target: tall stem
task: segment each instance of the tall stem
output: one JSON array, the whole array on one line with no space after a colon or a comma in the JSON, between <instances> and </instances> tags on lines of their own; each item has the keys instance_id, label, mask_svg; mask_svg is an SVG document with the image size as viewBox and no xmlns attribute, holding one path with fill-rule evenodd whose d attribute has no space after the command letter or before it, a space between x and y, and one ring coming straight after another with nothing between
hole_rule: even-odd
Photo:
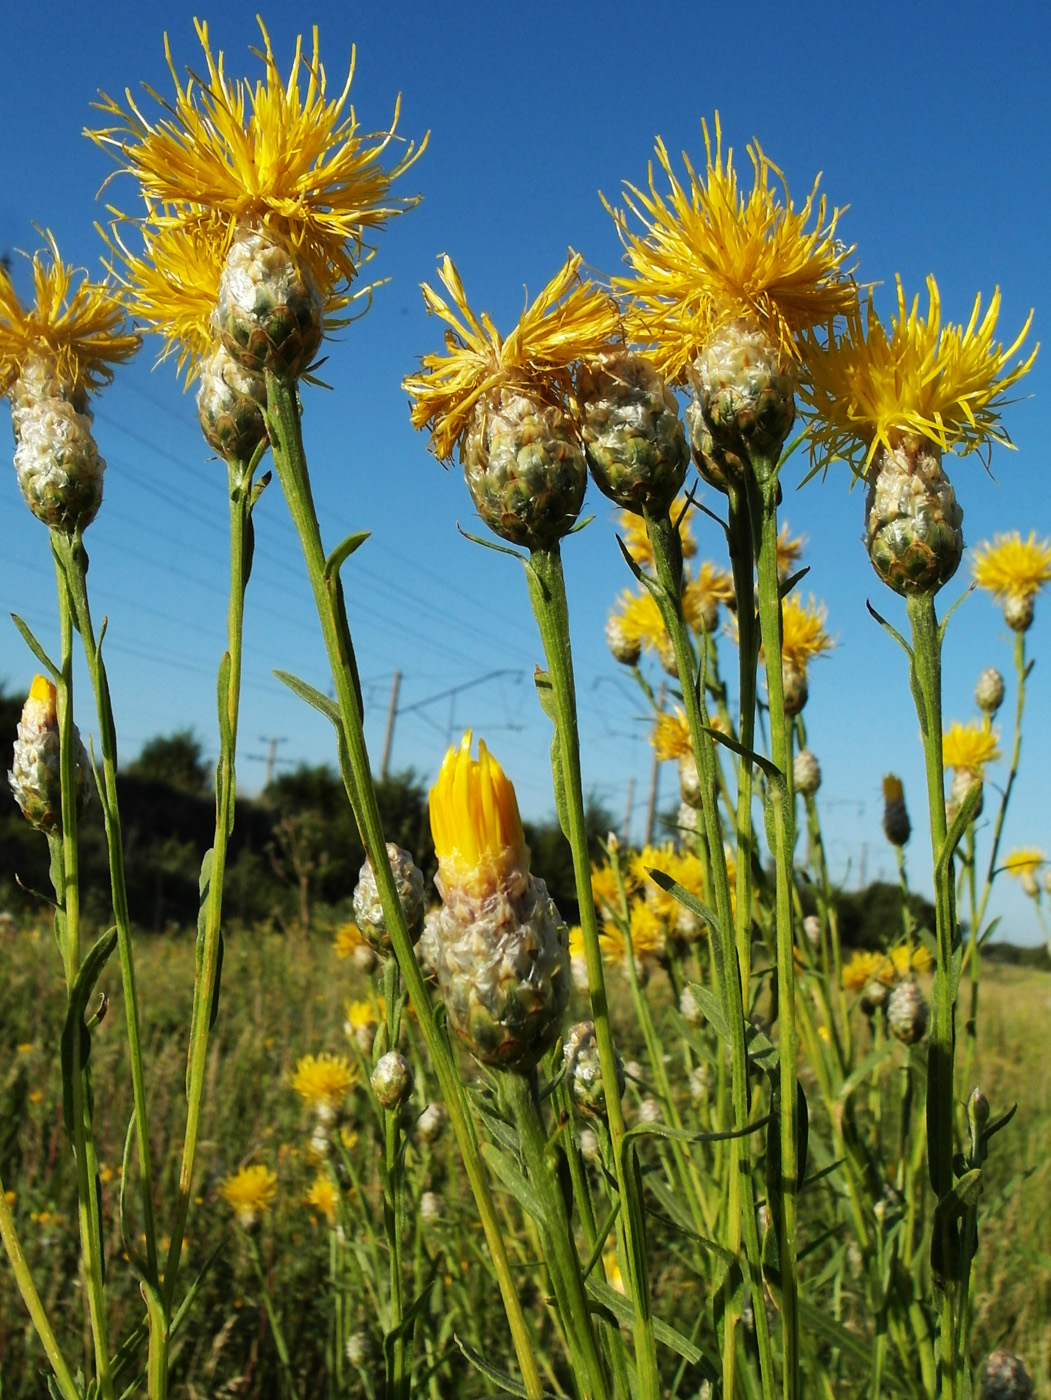
<instances>
[{"instance_id":1,"label":"tall stem","mask_svg":"<svg viewBox=\"0 0 1051 1400\"><path fill-rule=\"evenodd\" d=\"M945 1201L953 1187L955 1008L960 959L952 861L945 851L947 831L942 746L941 667L941 633L936 614L933 592L907 596L907 610L913 639L912 680L923 741L934 871L937 958L934 978L932 1017L928 1046L927 1133L930 1183L940 1203ZM959 1393L959 1358L957 1350L958 1281L948 1273L943 1277L940 1344L942 1393L946 1400L955 1400ZM957 1255L956 1224L950 1211L934 1226L943 1232L942 1257L951 1262Z\"/></svg>"},{"instance_id":2,"label":"tall stem","mask_svg":"<svg viewBox=\"0 0 1051 1400\"><path fill-rule=\"evenodd\" d=\"M365 741L356 666L338 571L328 568L313 500L301 434L295 384L282 377L267 373L267 419L275 465L302 548L336 692L339 715L340 757L344 780L361 836L376 876L377 886L393 949L434 1068L473 1193L497 1278L524 1384L531 1398L542 1395L542 1385L532 1344L459 1074L446 1040L435 1023L426 987L414 954L389 861Z\"/></svg>"},{"instance_id":3,"label":"tall stem","mask_svg":"<svg viewBox=\"0 0 1051 1400\"><path fill-rule=\"evenodd\" d=\"M230 541L230 578L227 621L227 650L220 664L218 695L219 755L215 778L216 812L214 844L202 876L207 882L202 894L204 905L196 946L196 968L187 1075L187 1114L176 1207L164 1278L165 1297L170 1309L177 1278L187 1215L193 1187L193 1172L201 1117L210 1030L214 1017L221 944L222 904L228 842L233 829L235 806L235 761L241 681L244 601L252 560L253 542L251 514L255 498L251 482L251 467L235 459L229 463Z\"/></svg>"},{"instance_id":4,"label":"tall stem","mask_svg":"<svg viewBox=\"0 0 1051 1400\"><path fill-rule=\"evenodd\" d=\"M560 552L557 544L548 550L532 550L526 569L531 601L543 644L554 704L556 740L553 752L554 779L564 801L563 819L572 854L592 1011L603 1082L618 1191L621 1202L629 1290L635 1310L634 1337L639 1396L644 1400L657 1400L659 1385L647 1262L641 1179L636 1158L625 1146L626 1128L619 1094L615 1053L599 939L598 919L592 889L580 763L579 738L567 600Z\"/></svg>"},{"instance_id":5,"label":"tall stem","mask_svg":"<svg viewBox=\"0 0 1051 1400\"><path fill-rule=\"evenodd\" d=\"M714 742L709 733L704 691L695 672L695 661L682 608L683 561L680 538L666 511L662 516L647 515L646 523L658 577L654 594L674 648L687 721L702 794L702 810L715 896L717 926L710 944L730 1039L732 1128L739 1131L747 1126L750 1106L745 1028L746 1020L733 911L718 805L718 771ZM735 1256L740 1251L743 1233L747 1272L752 1294L764 1400L773 1396L773 1367L765 1305L749 1150L743 1138L735 1137L728 1143L729 1171L727 1214L727 1246ZM741 1315L731 1270L724 1286L723 1389L726 1396L734 1395L736 1359L736 1329Z\"/></svg>"}]
</instances>

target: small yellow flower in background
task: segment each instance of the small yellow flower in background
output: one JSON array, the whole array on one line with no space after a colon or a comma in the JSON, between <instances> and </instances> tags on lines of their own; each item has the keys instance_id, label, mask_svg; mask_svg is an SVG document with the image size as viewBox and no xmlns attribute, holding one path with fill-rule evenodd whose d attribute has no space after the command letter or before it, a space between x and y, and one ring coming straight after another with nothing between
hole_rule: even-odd
<instances>
[{"instance_id":1,"label":"small yellow flower in background","mask_svg":"<svg viewBox=\"0 0 1051 1400\"><path fill-rule=\"evenodd\" d=\"M220 1189L220 1194L234 1212L238 1224L247 1230L254 1228L272 1203L276 1195L277 1179L275 1172L260 1164L253 1164L241 1168L225 1179Z\"/></svg>"},{"instance_id":2,"label":"small yellow flower in background","mask_svg":"<svg viewBox=\"0 0 1051 1400\"><path fill-rule=\"evenodd\" d=\"M607 1282L612 1289L627 1297L627 1291L619 1264L615 1243L610 1243L603 1252L602 1257L603 1268Z\"/></svg>"},{"instance_id":3,"label":"small yellow flower in background","mask_svg":"<svg viewBox=\"0 0 1051 1400\"><path fill-rule=\"evenodd\" d=\"M780 528L777 539L776 549L778 573L782 580L794 573L799 562L806 542L802 536L795 537L791 536L788 524L784 523Z\"/></svg>"},{"instance_id":4,"label":"small yellow flower in background","mask_svg":"<svg viewBox=\"0 0 1051 1400\"><path fill-rule=\"evenodd\" d=\"M17 1193L13 1190L7 1189L4 1193L4 1197L6 1202L9 1206L14 1205L17 1199Z\"/></svg>"},{"instance_id":5,"label":"small yellow flower in background","mask_svg":"<svg viewBox=\"0 0 1051 1400\"><path fill-rule=\"evenodd\" d=\"M299 1059L292 1081L293 1087L308 1107L334 1115L342 1106L356 1079L356 1070L346 1058L323 1051L319 1056L308 1055Z\"/></svg>"},{"instance_id":6,"label":"small yellow flower in background","mask_svg":"<svg viewBox=\"0 0 1051 1400\"><path fill-rule=\"evenodd\" d=\"M1033 619L1035 597L1051 579L1051 540L1038 540L1033 531L1025 542L1016 530L1008 534L997 534L992 543L984 542L976 548L973 564L973 576L976 585L1003 602L1005 619L1015 631L1025 632Z\"/></svg>"},{"instance_id":7,"label":"small yellow flower in background","mask_svg":"<svg viewBox=\"0 0 1051 1400\"><path fill-rule=\"evenodd\" d=\"M677 760L685 755L692 753L692 746L685 714L679 706L672 712L662 712L657 715L650 737L658 761Z\"/></svg>"},{"instance_id":8,"label":"small yellow flower in background","mask_svg":"<svg viewBox=\"0 0 1051 1400\"><path fill-rule=\"evenodd\" d=\"M965 726L954 720L943 734L943 764L947 768L968 773L978 778L982 778L986 764L998 760L1001 756L998 746L999 732L986 717L979 721L970 721Z\"/></svg>"},{"instance_id":9,"label":"small yellow flower in background","mask_svg":"<svg viewBox=\"0 0 1051 1400\"><path fill-rule=\"evenodd\" d=\"M658 607L650 592L644 591L636 594L626 590L619 599L612 616L616 617L625 635L645 649L660 652L671 645Z\"/></svg>"},{"instance_id":10,"label":"small yellow flower in background","mask_svg":"<svg viewBox=\"0 0 1051 1400\"><path fill-rule=\"evenodd\" d=\"M859 475L865 472L881 447L892 453L905 436L925 437L942 451L963 455L994 442L1011 445L998 420L1008 391L1032 366L1037 349L1009 368L1028 334L1032 316L1006 350L994 338L1001 300L997 290L980 320L981 298L977 296L967 326L942 321L939 292L934 277L927 277L928 314L920 316L918 296L909 306L899 277L897 281L897 309L887 332L875 311L870 294L864 320L859 309L849 316L847 334L823 347L812 343L807 358L809 379L803 391L812 411L811 452L822 466L837 458L847 461Z\"/></svg>"},{"instance_id":11,"label":"small yellow flower in background","mask_svg":"<svg viewBox=\"0 0 1051 1400\"><path fill-rule=\"evenodd\" d=\"M348 1000L345 1006L347 1022L352 1031L377 1025L384 1017L385 1011L383 998L372 997L367 999Z\"/></svg>"},{"instance_id":12,"label":"small yellow flower in background","mask_svg":"<svg viewBox=\"0 0 1051 1400\"><path fill-rule=\"evenodd\" d=\"M666 930L663 922L651 903L645 898L637 898L632 902L629 912L629 926L631 945L636 962L660 958L664 953L666 941Z\"/></svg>"},{"instance_id":13,"label":"small yellow flower in background","mask_svg":"<svg viewBox=\"0 0 1051 1400\"><path fill-rule=\"evenodd\" d=\"M45 1095L43 1091L38 1089L34 1089L28 1095L28 1099L31 1104L38 1105L44 1101Z\"/></svg>"},{"instance_id":14,"label":"small yellow flower in background","mask_svg":"<svg viewBox=\"0 0 1051 1400\"><path fill-rule=\"evenodd\" d=\"M208 77L181 83L166 39L165 47L176 96L171 104L150 91L162 107L163 117L152 124L127 93L126 107L102 93L98 108L117 124L85 133L97 144L112 151L138 183L148 212L142 222L146 255L139 259L118 245L116 252L126 261L134 311L179 350L180 369L212 339L206 322L217 298L219 276L239 228L255 227L286 247L311 274L329 313L347 306L347 290L372 252L365 235L418 203L418 197L392 197L390 185L410 167L426 145L409 143L388 171L382 161L397 138L398 102L389 131L364 136L348 98L354 74L354 53L346 81L338 97L330 97L314 30L312 56L306 58L299 38L287 81L283 81L262 22L264 80L230 80L210 49L207 24L195 20Z\"/></svg>"},{"instance_id":15,"label":"small yellow flower in background","mask_svg":"<svg viewBox=\"0 0 1051 1400\"><path fill-rule=\"evenodd\" d=\"M835 643L824 629L828 610L811 595L806 603L801 602L796 594L792 593L782 603L782 654L783 664L805 672L811 660L833 648Z\"/></svg>"},{"instance_id":16,"label":"small yellow flower in background","mask_svg":"<svg viewBox=\"0 0 1051 1400\"><path fill-rule=\"evenodd\" d=\"M591 869L591 884L593 897L597 907L601 910L619 914L620 910L620 891L616 874L611 866L592 864ZM631 882L625 877L625 889L630 892Z\"/></svg>"},{"instance_id":17,"label":"small yellow flower in background","mask_svg":"<svg viewBox=\"0 0 1051 1400\"><path fill-rule=\"evenodd\" d=\"M363 945L365 941L356 924L352 922L343 923L337 930L333 942L333 948L337 956L342 960L352 955L358 947Z\"/></svg>"},{"instance_id":18,"label":"small yellow flower in background","mask_svg":"<svg viewBox=\"0 0 1051 1400\"><path fill-rule=\"evenodd\" d=\"M16 1053L23 1055L26 1055L32 1052L34 1048L33 1042L26 1042L16 1045Z\"/></svg>"},{"instance_id":19,"label":"small yellow flower in background","mask_svg":"<svg viewBox=\"0 0 1051 1400\"><path fill-rule=\"evenodd\" d=\"M701 563L697 576L686 580L683 591L683 609L686 622L697 632L704 631L714 633L718 624L719 606L733 604L736 596L732 573L706 560Z\"/></svg>"},{"instance_id":20,"label":"small yellow flower in background","mask_svg":"<svg viewBox=\"0 0 1051 1400\"><path fill-rule=\"evenodd\" d=\"M893 980L893 964L880 952L857 950L842 967L842 984L848 990L858 992L862 990L872 982L886 979Z\"/></svg>"},{"instance_id":21,"label":"small yellow flower in background","mask_svg":"<svg viewBox=\"0 0 1051 1400\"><path fill-rule=\"evenodd\" d=\"M339 1193L328 1172L320 1172L306 1194L305 1201L323 1215L330 1226L336 1224Z\"/></svg>"},{"instance_id":22,"label":"small yellow flower in background","mask_svg":"<svg viewBox=\"0 0 1051 1400\"><path fill-rule=\"evenodd\" d=\"M430 820L441 881L447 889L466 889L479 896L505 885L512 872L528 869L528 856L514 786L480 739L478 760L471 758L472 731L467 730L459 747L449 748L430 796Z\"/></svg>"},{"instance_id":23,"label":"small yellow flower in background","mask_svg":"<svg viewBox=\"0 0 1051 1400\"><path fill-rule=\"evenodd\" d=\"M1030 897L1038 899L1040 892L1036 877L1037 871L1047 863L1047 855L1037 848L1018 848L1009 853L1004 860L1003 868L1009 875L1020 880L1024 892Z\"/></svg>"},{"instance_id":24,"label":"small yellow flower in background","mask_svg":"<svg viewBox=\"0 0 1051 1400\"><path fill-rule=\"evenodd\" d=\"M740 194L730 149L723 155L720 121L716 114L714 148L707 124L702 122L707 158L706 174L699 178L684 155L687 184L678 181L663 141L656 141L657 162L670 183L667 198L658 192L651 169L648 194L628 183L624 202L644 227L641 235L629 231L625 213L613 211L633 276L612 278L613 290L632 299L628 320L631 336L643 344L668 382L682 383L700 350L724 327L739 320L755 325L788 361L799 359L798 335L847 312L856 300L856 289L845 277L845 265L852 252L835 238L838 209L826 220L826 201L816 199L817 185L799 210L792 205L782 174L755 142L747 148L754 175L750 195Z\"/></svg>"},{"instance_id":25,"label":"small yellow flower in background","mask_svg":"<svg viewBox=\"0 0 1051 1400\"><path fill-rule=\"evenodd\" d=\"M616 513L617 530L632 558L643 568L652 568L654 563L653 554L644 519L638 515L626 510ZM673 523L677 521L684 560L693 558L698 550L689 521L689 503L685 497L679 497L670 506L669 513Z\"/></svg>"}]
</instances>

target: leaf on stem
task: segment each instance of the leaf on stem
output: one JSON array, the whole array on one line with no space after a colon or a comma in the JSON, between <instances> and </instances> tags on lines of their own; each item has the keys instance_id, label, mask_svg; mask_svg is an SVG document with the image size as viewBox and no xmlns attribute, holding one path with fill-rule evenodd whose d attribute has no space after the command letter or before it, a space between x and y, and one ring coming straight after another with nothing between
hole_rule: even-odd
<instances>
[{"instance_id":1,"label":"leaf on stem","mask_svg":"<svg viewBox=\"0 0 1051 1400\"><path fill-rule=\"evenodd\" d=\"M72 1136L74 1113L73 1073L75 1037L79 1037L81 1073L86 1069L90 1055L91 1037L84 1023L84 1015L88 1001L104 966L117 944L117 931L114 926L101 936L88 952L77 973L70 991L68 1007L61 1035L61 1056L64 1114L66 1130Z\"/></svg>"},{"instance_id":2,"label":"leaf on stem","mask_svg":"<svg viewBox=\"0 0 1051 1400\"><path fill-rule=\"evenodd\" d=\"M344 562L361 547L361 545L371 536L371 531L360 531L352 534L345 538L326 558L323 570L323 576L327 582L338 574Z\"/></svg>"},{"instance_id":3,"label":"leaf on stem","mask_svg":"<svg viewBox=\"0 0 1051 1400\"><path fill-rule=\"evenodd\" d=\"M901 633L879 614L870 601L866 600L866 609L873 618L902 648L910 659L910 663L913 658L913 650Z\"/></svg>"},{"instance_id":4,"label":"leaf on stem","mask_svg":"<svg viewBox=\"0 0 1051 1400\"><path fill-rule=\"evenodd\" d=\"M61 677L61 670L50 659L27 625L18 614L11 613L12 621L34 656L49 673L54 681L58 683Z\"/></svg>"},{"instance_id":5,"label":"leaf on stem","mask_svg":"<svg viewBox=\"0 0 1051 1400\"><path fill-rule=\"evenodd\" d=\"M294 693L332 722L337 728L341 727L340 713L337 704L307 683L290 673L282 670L276 670L272 673Z\"/></svg>"},{"instance_id":6,"label":"leaf on stem","mask_svg":"<svg viewBox=\"0 0 1051 1400\"><path fill-rule=\"evenodd\" d=\"M503 1387L498 1396L513 1397L517 1400L528 1400L529 1393L524 1384L509 1374L499 1369L462 1339L459 1335L454 1333L454 1340L465 1358L483 1375L494 1383ZM546 1391L541 1393L540 1400L563 1400L563 1397L557 1397Z\"/></svg>"},{"instance_id":7,"label":"leaf on stem","mask_svg":"<svg viewBox=\"0 0 1051 1400\"><path fill-rule=\"evenodd\" d=\"M493 541L477 536L466 531L457 523L457 530L464 538L478 545L515 558L521 561L524 565L528 565L528 557L518 550L497 544Z\"/></svg>"}]
</instances>

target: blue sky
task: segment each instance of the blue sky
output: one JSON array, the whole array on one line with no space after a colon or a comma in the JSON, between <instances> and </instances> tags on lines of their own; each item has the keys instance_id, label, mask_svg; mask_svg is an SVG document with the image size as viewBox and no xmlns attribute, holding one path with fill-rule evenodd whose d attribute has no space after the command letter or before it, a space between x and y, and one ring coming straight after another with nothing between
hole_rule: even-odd
<instances>
[{"instance_id":1,"label":"blue sky","mask_svg":"<svg viewBox=\"0 0 1051 1400\"><path fill-rule=\"evenodd\" d=\"M1023 2L991 14L987 4L752 6L747 10L669 3L650 13L624 3L565 6L544 0L529 7L329 4L263 14L280 64L287 67L298 26L317 23L330 86L341 87L352 44L358 45L353 100L365 131L387 125L400 91L402 133L431 142L398 191L425 198L381 235L372 273L388 279L367 316L331 344L324 373L334 391L305 390L305 435L327 542L355 529L374 531L345 573L377 762L394 671L404 673L392 762L432 777L447 743L468 723L484 734L514 778L527 816L551 813L547 731L530 680L540 654L518 565L463 540L455 527L478 528L460 472L442 470L410 425L401 379L441 337L417 290L446 251L456 260L470 299L506 329L574 247L602 274L617 270L621 248L597 192L616 202L624 180L644 184L655 135L703 163L700 119L718 112L740 168L753 136L783 169L794 198L802 200L819 170L830 203L850 206L839 227L886 314L896 272L911 295L934 272L947 319L967 319L976 293L1002 289L1001 336L1009 342L1034 307L1033 339L1047 338L1050 97L1038 63L1051 35L1043 7ZM108 464L105 505L88 534L94 611L109 616L108 660L124 754L156 734L191 725L214 754L214 673L224 642L226 532L225 467L210 457L170 363L154 369L151 342L96 403L96 437ZM98 89L172 92L162 45L167 29L177 67L200 64L191 8L173 4L62 4L21 8L5 21L6 75L1 94L7 174L0 197L0 250L39 247L35 226L53 229L64 257L98 274L105 199L131 207L134 190L119 179L95 199L113 164L81 136ZM803 466L786 468L784 518L807 539L808 589L824 600L837 649L813 666L806 723L826 776L820 799L834 873L850 882L894 873L893 853L879 832L881 774L899 771L918 828L924 800L921 753L903 656L865 613L866 598L900 626L904 610L873 576L860 544L863 498L841 471L796 490ZM293 534L276 486L258 508L256 569L248 595L241 787L258 789L271 736L281 763L332 759L328 727L271 677L281 667L326 687L325 660ZM620 819L630 778L645 793L651 760L639 702L604 649L602 623L626 577L605 501L592 487L585 510L597 519L565 545L588 785ZM1011 528L1051 535L1046 474L1051 415L1046 351L1004 419L1018 451L994 450L990 477L975 457L947 463L963 506L969 545ZM53 579L44 529L28 515L11 470L0 472L0 598L50 642L55 635ZM1046 680L1051 602L1043 602L1030 636L1033 670L1023 768L1005 844L1051 846L1045 791L1051 765ZM1010 678L1011 643L995 605L974 594L953 618L946 645L946 718L969 719L977 673L995 664ZM255 7L231 3L207 19L230 73L257 75ZM34 667L10 625L0 636L0 678L21 691ZM1039 936L1029 904L1006 888L995 898L1012 938ZM930 883L920 828L908 851L918 886ZM723 563L721 537L712 525L700 529L701 553ZM965 585L964 568L942 596L949 603Z\"/></svg>"}]
</instances>

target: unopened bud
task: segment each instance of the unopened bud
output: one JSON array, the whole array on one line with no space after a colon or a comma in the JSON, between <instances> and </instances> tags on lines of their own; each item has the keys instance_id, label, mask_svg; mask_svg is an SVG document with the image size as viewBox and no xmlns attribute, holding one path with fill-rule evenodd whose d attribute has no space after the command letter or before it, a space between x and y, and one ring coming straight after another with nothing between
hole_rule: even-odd
<instances>
[{"instance_id":1,"label":"unopened bud","mask_svg":"<svg viewBox=\"0 0 1051 1400\"><path fill-rule=\"evenodd\" d=\"M398 1051L390 1051L381 1057L373 1070L370 1081L373 1092L380 1106L388 1110L395 1110L407 1099L412 1090L414 1080L411 1068L407 1060Z\"/></svg>"},{"instance_id":2,"label":"unopened bud","mask_svg":"<svg viewBox=\"0 0 1051 1400\"><path fill-rule=\"evenodd\" d=\"M997 669L991 667L983 670L978 679L975 690L975 700L979 708L988 715L994 715L999 709L1003 701L1005 689L1003 677Z\"/></svg>"},{"instance_id":3,"label":"unopened bud","mask_svg":"<svg viewBox=\"0 0 1051 1400\"><path fill-rule=\"evenodd\" d=\"M808 749L802 749L796 755L793 762L793 781L796 791L805 796L811 796L818 791L822 778L820 765L816 756Z\"/></svg>"}]
</instances>

